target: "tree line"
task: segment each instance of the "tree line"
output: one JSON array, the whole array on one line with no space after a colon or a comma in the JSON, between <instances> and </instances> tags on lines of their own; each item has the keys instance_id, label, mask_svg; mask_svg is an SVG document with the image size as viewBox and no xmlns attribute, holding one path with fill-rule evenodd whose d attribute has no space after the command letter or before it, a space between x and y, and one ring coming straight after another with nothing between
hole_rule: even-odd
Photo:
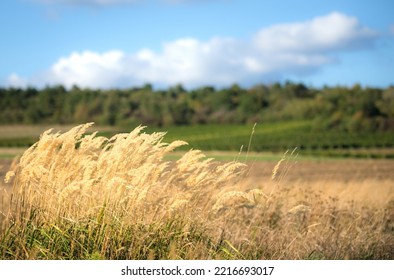
<instances>
[{"instance_id":1,"label":"tree line","mask_svg":"<svg viewBox=\"0 0 394 280\"><path fill-rule=\"evenodd\" d=\"M149 84L142 87L125 89L93 89L74 87L67 89L60 85L38 89L33 87L21 88L0 88L0 124L70 124L92 122L102 125L129 127L141 124L160 127L178 125L209 124L244 124L296 120L313 120L313 127L318 130L365 131L385 131L394 129L394 87L381 88L363 87L356 85L352 87L330 87L316 88L308 87L301 83L286 82L269 85L258 85L248 88L243 88L236 84L226 88L218 89L209 86L187 90L180 84L164 90L156 90Z\"/></svg>"}]
</instances>

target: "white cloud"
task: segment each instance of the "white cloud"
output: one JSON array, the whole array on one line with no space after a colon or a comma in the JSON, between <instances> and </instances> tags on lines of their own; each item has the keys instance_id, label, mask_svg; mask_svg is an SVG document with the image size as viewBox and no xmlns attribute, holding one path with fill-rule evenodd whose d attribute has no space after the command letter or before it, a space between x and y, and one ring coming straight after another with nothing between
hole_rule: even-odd
<instances>
[{"instance_id":1,"label":"white cloud","mask_svg":"<svg viewBox=\"0 0 394 280\"><path fill-rule=\"evenodd\" d=\"M361 26L357 18L348 16L337 12L334 12L325 16L315 18L309 21L299 23L275 25L271 27L263 29L255 35L254 42L261 51L275 52L322 52L344 50L364 47L371 42L371 39L377 36L377 32L365 27Z\"/></svg>"},{"instance_id":2,"label":"white cloud","mask_svg":"<svg viewBox=\"0 0 394 280\"><path fill-rule=\"evenodd\" d=\"M298 23L277 25L265 28L256 33L250 40L244 41L233 38L216 37L206 41L202 41L192 38L185 38L165 43L159 52L148 49L143 49L135 53L128 53L118 50L114 50L102 53L98 53L91 51L75 52L68 56L61 58L50 68L48 72L29 79L30 83L41 85L61 83L69 87L75 84L85 87L120 87L140 85L148 82L153 84L166 86L180 83L190 87L212 84L217 85L227 85L233 83L247 84L277 80L286 75L304 75L315 71L337 60L335 53L358 48L369 48L376 37L377 33L360 25L356 18L351 17L338 13L332 13L325 16L316 18L310 21ZM15 75L9 78L9 83L14 83L25 80Z\"/></svg>"},{"instance_id":3,"label":"white cloud","mask_svg":"<svg viewBox=\"0 0 394 280\"><path fill-rule=\"evenodd\" d=\"M7 80L7 84L10 86L15 87L26 87L28 82L27 81L27 80L21 77L17 74L16 73L12 73L8 78Z\"/></svg>"},{"instance_id":4,"label":"white cloud","mask_svg":"<svg viewBox=\"0 0 394 280\"><path fill-rule=\"evenodd\" d=\"M50 71L50 78L54 80L55 82L70 86L76 83L81 85L88 86L104 87L111 83L116 82L121 78L123 69L124 53L120 51L115 50L100 54L88 51L81 53L73 53L68 57L59 59L52 67Z\"/></svg>"}]
</instances>

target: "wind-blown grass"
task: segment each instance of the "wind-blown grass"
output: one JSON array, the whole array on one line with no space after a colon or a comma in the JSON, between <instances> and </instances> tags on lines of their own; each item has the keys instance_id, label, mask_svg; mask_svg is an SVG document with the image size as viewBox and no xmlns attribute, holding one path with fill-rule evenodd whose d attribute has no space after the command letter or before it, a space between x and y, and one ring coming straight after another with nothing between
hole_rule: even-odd
<instances>
[{"instance_id":1,"label":"wind-blown grass","mask_svg":"<svg viewBox=\"0 0 394 280\"><path fill-rule=\"evenodd\" d=\"M3 226L15 226L24 232L18 234L24 236L26 230L33 230L33 234L43 234L47 241L40 241L38 250L40 257L55 256L41 248L42 242L52 242L51 234L58 232L68 240L70 235L69 230L74 234L80 230L86 233L77 233L76 240L80 234L85 238L96 232L100 235L94 238L96 243L98 238L106 239L114 236L107 226L116 227L121 231L129 231L135 227L143 231L149 229L161 231L161 226L167 228L169 223L173 226L178 224L173 221L179 211L187 206L189 213L181 218L188 218L201 216L218 208L219 193L236 183L238 177L245 165L235 162L219 164L210 159L205 159L202 152L190 150L174 163L163 160L166 154L186 143L182 141L175 141L169 144L161 142L165 133L142 134L143 127L138 127L129 134L118 134L111 138L97 137L95 133L91 135L85 135L86 130L91 124L78 126L63 134L47 131L42 134L39 141L23 154L16 169L7 173L5 181L10 181L13 176L14 197L11 203L12 207ZM32 257L23 244L21 252L3 252L5 257ZM99 253L111 258L113 253L107 255L101 248ZM135 255L123 253L119 256L130 257ZM165 238L165 234L161 234L160 239ZM35 247L37 243L29 245ZM59 245L61 251L64 246Z\"/></svg>"},{"instance_id":2,"label":"wind-blown grass","mask_svg":"<svg viewBox=\"0 0 394 280\"><path fill-rule=\"evenodd\" d=\"M362 208L352 204L341 204L315 193L299 194L289 188L278 186L288 165L284 156L270 183L276 188L267 192L262 185L245 186L243 180L247 174L247 166L236 161L221 163L205 157L201 151L193 150L186 152L176 161L164 160L174 149L187 144L179 140L169 143L163 143L164 133L145 134L142 127L138 127L129 133L119 134L109 138L85 134L91 123L75 127L65 133L44 132L38 141L21 156L18 163L6 176L6 181L13 186L11 199L3 209L0 222L0 258L7 259L238 259L251 259L268 258L279 259L326 258L330 259L353 258L393 258L391 203L379 209Z\"/></svg>"}]
</instances>

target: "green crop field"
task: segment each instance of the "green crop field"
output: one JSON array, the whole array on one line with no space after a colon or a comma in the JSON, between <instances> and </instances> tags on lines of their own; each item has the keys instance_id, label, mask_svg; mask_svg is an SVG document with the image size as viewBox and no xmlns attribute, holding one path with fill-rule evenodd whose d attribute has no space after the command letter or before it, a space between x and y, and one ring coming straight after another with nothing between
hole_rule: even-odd
<instances>
[{"instance_id":1,"label":"green crop field","mask_svg":"<svg viewBox=\"0 0 394 280\"><path fill-rule=\"evenodd\" d=\"M257 124L253 130L253 125L210 125L169 127L161 130L167 131L167 135L163 138L167 141L172 141L178 139L183 139L190 144L183 149L193 148L208 151L214 150L221 151L239 151L242 146L243 151L267 152L282 153L288 149L293 149L296 147L306 155L324 156L351 157L394 158L394 132L389 131L385 132L369 133L362 132L358 133L335 132L331 131L325 133L312 130L310 122L304 121L297 122L284 122L268 124ZM157 131L159 128L146 128L147 131Z\"/></svg>"},{"instance_id":2,"label":"green crop field","mask_svg":"<svg viewBox=\"0 0 394 280\"><path fill-rule=\"evenodd\" d=\"M336 131L321 132L312 129L312 123L307 121L289 121L282 122L252 125L207 125L156 127L146 127L144 131L148 133L156 131L167 132L163 140L169 142L179 139L186 141L190 145L180 148L181 150L198 149L205 151L226 151L239 152L242 148L242 152L249 151L264 153L282 153L289 149L298 148L302 155L332 157L390 158L394 158L394 131L376 132L355 132L351 133ZM0 126L0 147L4 148L27 147L38 141L40 133L44 130L42 126L24 126ZM130 132L134 127L121 128L109 127L92 127L89 132L99 130L101 135L108 137L120 132ZM55 126L55 131L59 130L64 131L70 126Z\"/></svg>"}]
</instances>

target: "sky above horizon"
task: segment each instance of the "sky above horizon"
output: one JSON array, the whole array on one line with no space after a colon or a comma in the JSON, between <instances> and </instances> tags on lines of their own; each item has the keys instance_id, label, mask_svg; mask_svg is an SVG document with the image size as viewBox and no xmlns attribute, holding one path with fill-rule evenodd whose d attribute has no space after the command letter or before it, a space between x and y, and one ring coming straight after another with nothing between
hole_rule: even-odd
<instances>
[{"instance_id":1,"label":"sky above horizon","mask_svg":"<svg viewBox=\"0 0 394 280\"><path fill-rule=\"evenodd\" d=\"M245 86L267 83L290 81L300 82L313 87L362 84L362 86L383 87L394 85L394 0L368 0L351 1L345 0L317 1L305 0L292 1L280 0L270 1L234 0L15 0L0 2L0 87L16 87L58 85L97 88L115 88L136 87L149 83L156 87L166 87L181 84L188 88L206 86L225 87L235 83Z\"/></svg>"}]
</instances>

